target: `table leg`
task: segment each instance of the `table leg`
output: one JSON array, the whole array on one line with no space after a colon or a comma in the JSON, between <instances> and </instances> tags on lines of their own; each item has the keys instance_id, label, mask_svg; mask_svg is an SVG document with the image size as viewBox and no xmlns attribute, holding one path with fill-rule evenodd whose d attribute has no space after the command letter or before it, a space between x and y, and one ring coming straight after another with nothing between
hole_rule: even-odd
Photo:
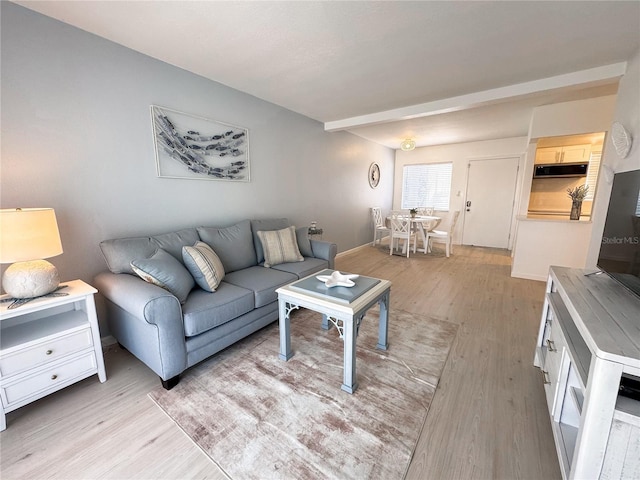
<instances>
[{"instance_id":1,"label":"table leg","mask_svg":"<svg viewBox=\"0 0 640 480\"><path fill-rule=\"evenodd\" d=\"M379 336L378 343L375 347L382 350L387 350L388 346L388 312L390 303L390 293L388 290L386 293L378 302L380 308L379 325Z\"/></svg>"},{"instance_id":2,"label":"table leg","mask_svg":"<svg viewBox=\"0 0 640 480\"><path fill-rule=\"evenodd\" d=\"M419 228L421 236L421 237L423 241L424 252L426 255L427 251L427 236L426 234L427 230L421 222L419 225Z\"/></svg>"},{"instance_id":3,"label":"table leg","mask_svg":"<svg viewBox=\"0 0 640 480\"><path fill-rule=\"evenodd\" d=\"M279 300L279 326L280 348L279 358L286 361L294 355L291 350L290 333L290 321L289 314L291 310L287 308L287 302L283 300Z\"/></svg>"},{"instance_id":4,"label":"table leg","mask_svg":"<svg viewBox=\"0 0 640 480\"><path fill-rule=\"evenodd\" d=\"M355 316L343 321L344 329L344 362L343 383L341 389L351 394L357 389L356 375L356 339L355 324L356 320Z\"/></svg>"},{"instance_id":5,"label":"table leg","mask_svg":"<svg viewBox=\"0 0 640 480\"><path fill-rule=\"evenodd\" d=\"M321 328L324 330L328 330L331 328L332 324L333 323L329 322L328 317L326 314L322 314L322 323Z\"/></svg>"}]
</instances>

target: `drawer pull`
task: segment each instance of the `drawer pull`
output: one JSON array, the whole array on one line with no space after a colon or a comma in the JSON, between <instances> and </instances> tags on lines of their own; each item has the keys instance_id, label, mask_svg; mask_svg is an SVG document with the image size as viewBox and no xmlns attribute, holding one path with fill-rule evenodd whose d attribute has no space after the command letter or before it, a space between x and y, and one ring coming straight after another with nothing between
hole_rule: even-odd
<instances>
[{"instance_id":1,"label":"drawer pull","mask_svg":"<svg viewBox=\"0 0 640 480\"><path fill-rule=\"evenodd\" d=\"M50 349L46 351L46 355L51 355L53 352L53 350L50 350Z\"/></svg>"},{"instance_id":2,"label":"drawer pull","mask_svg":"<svg viewBox=\"0 0 640 480\"><path fill-rule=\"evenodd\" d=\"M58 376L57 374L53 374L51 377L51 380L55 380L59 377Z\"/></svg>"},{"instance_id":3,"label":"drawer pull","mask_svg":"<svg viewBox=\"0 0 640 480\"><path fill-rule=\"evenodd\" d=\"M551 384L551 382L549 379L549 373L546 371L542 370L543 376L543 384Z\"/></svg>"},{"instance_id":4,"label":"drawer pull","mask_svg":"<svg viewBox=\"0 0 640 480\"><path fill-rule=\"evenodd\" d=\"M547 339L547 341L548 351L552 352L556 352L558 350L555 348L555 344L553 340Z\"/></svg>"}]
</instances>

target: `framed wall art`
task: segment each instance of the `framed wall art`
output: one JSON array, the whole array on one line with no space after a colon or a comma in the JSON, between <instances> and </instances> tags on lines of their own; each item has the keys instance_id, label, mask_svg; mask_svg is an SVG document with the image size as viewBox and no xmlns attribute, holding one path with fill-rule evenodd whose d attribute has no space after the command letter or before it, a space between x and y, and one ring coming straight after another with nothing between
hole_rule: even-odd
<instances>
[{"instance_id":1,"label":"framed wall art","mask_svg":"<svg viewBox=\"0 0 640 480\"><path fill-rule=\"evenodd\" d=\"M250 182L249 146L248 129L180 112L152 104L151 111L157 170L158 177L246 182Z\"/></svg>"}]
</instances>

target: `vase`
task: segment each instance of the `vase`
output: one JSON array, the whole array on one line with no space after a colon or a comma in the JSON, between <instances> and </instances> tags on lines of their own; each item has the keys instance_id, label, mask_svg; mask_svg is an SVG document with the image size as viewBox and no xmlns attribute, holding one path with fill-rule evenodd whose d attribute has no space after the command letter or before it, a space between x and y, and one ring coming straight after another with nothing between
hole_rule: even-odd
<instances>
[{"instance_id":1,"label":"vase","mask_svg":"<svg viewBox=\"0 0 640 480\"><path fill-rule=\"evenodd\" d=\"M573 200L572 202L572 206L570 214L570 220L578 220L580 219L581 211L582 201L578 200Z\"/></svg>"}]
</instances>

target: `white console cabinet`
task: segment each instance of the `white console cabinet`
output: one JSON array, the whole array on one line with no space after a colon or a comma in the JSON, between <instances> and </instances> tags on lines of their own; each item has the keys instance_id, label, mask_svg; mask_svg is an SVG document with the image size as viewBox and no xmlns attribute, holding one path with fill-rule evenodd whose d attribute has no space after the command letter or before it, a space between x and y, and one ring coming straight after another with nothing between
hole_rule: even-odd
<instances>
[{"instance_id":1,"label":"white console cabinet","mask_svg":"<svg viewBox=\"0 0 640 480\"><path fill-rule=\"evenodd\" d=\"M97 374L101 382L106 382L106 376L94 300L96 289L79 280L62 283L67 286L59 291L69 295L35 299L14 309L9 309L10 302L3 302L0 306L0 397L2 408L0 419L0 430L6 429L6 414L31 402L92 375Z\"/></svg>"},{"instance_id":2,"label":"white console cabinet","mask_svg":"<svg viewBox=\"0 0 640 480\"><path fill-rule=\"evenodd\" d=\"M640 479L640 402L618 394L622 375L640 378L640 299L605 274L587 276L585 271L560 267L551 267L543 310L534 362L543 371L544 385L560 467L564 479Z\"/></svg>"}]
</instances>

